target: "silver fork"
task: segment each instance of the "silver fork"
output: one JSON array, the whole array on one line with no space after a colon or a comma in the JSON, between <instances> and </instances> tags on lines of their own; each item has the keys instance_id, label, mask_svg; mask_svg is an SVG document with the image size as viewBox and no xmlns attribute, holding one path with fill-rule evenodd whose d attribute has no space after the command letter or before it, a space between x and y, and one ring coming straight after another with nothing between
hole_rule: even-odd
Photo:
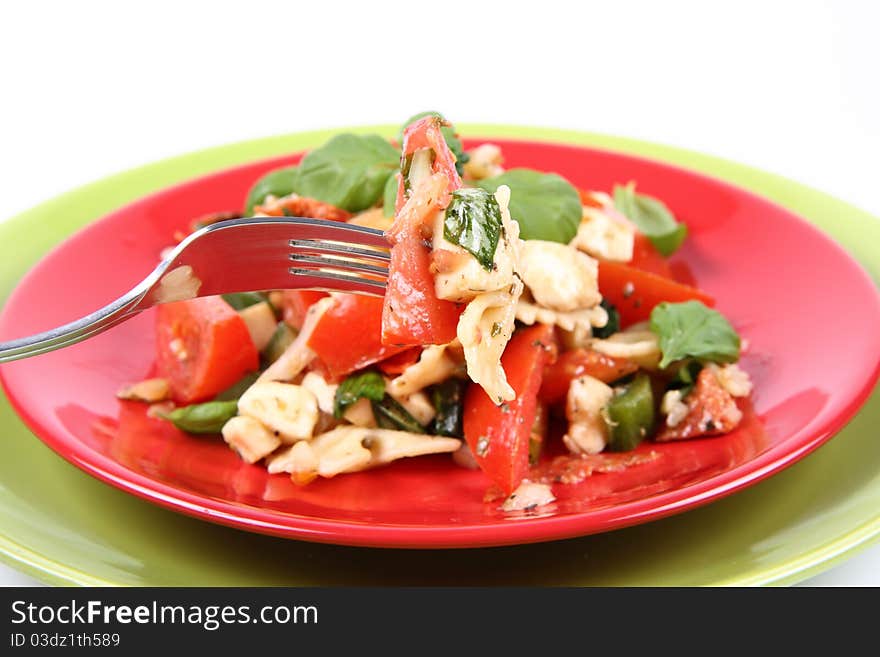
<instances>
[{"instance_id":1,"label":"silver fork","mask_svg":"<svg viewBox=\"0 0 880 657\"><path fill-rule=\"evenodd\" d=\"M209 225L188 236L138 285L117 300L80 319L39 334L0 343L0 363L16 360L63 348L98 334L157 304L184 299L229 293L278 289L307 289L345 292L383 296L388 273L389 245L381 231L339 222L294 217L227 220Z\"/></svg>"}]
</instances>

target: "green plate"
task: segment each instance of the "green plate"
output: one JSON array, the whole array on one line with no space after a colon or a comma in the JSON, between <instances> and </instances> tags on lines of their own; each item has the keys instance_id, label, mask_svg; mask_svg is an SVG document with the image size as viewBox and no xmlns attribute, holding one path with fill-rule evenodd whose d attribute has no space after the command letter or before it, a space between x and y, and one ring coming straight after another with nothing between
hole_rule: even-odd
<instances>
[{"instance_id":1,"label":"green plate","mask_svg":"<svg viewBox=\"0 0 880 657\"><path fill-rule=\"evenodd\" d=\"M4 397L0 402L4 452L0 465L0 559L48 583L95 585L353 585L370 584L741 585L794 583L817 573L870 544L880 532L880 444L875 431L880 422L880 393L876 389L859 415L830 442L799 463L757 485L705 507L664 520L605 534L546 544L477 550L397 551L317 545L256 535L199 521L158 508L92 479L50 451L19 420ZM48 249L78 228L129 201L170 184L232 165L318 146L334 133L325 131L271 138L216 148L167 160L103 180L57 198L0 225L0 243L9 245L0 264L0 294L4 300L21 275ZM880 221L845 203L785 179L716 158L659 145L613 137L545 129L464 124L464 134L556 141L602 147L664 160L728 180L788 207L834 237L880 281ZM359 132L393 133L393 127L358 128Z\"/></svg>"}]
</instances>

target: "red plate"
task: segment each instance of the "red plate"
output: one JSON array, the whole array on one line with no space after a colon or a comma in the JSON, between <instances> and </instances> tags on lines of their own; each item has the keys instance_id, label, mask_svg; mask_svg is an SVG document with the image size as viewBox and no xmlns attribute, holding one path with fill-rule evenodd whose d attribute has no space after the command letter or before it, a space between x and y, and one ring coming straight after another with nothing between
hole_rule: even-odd
<instances>
[{"instance_id":1,"label":"red plate","mask_svg":"<svg viewBox=\"0 0 880 657\"><path fill-rule=\"evenodd\" d=\"M582 188L609 189L614 184L636 179L641 191L662 198L690 228L690 238L676 258L716 300L749 344L743 363L755 382L754 410L741 430L725 437L651 446L660 457L622 473L596 474L578 485L560 489L556 505L538 517L506 517L481 500L487 483L481 473L458 469L445 457L411 459L382 469L323 480L299 489L283 475L268 475L262 467L245 465L218 439L183 436L166 423L145 417L144 406L115 399L119 385L146 377L153 366L152 313L147 313L89 342L0 368L9 398L32 430L59 454L92 475L143 498L184 513L249 530L314 541L355 545L407 547L469 547L534 542L594 533L658 518L706 503L766 477L814 450L850 419L871 390L880 369L880 300L871 279L843 250L804 221L772 203L719 181L666 164L593 149L540 143L494 140L503 147L507 165L557 171ZM0 318L0 335L10 339L48 328L88 313L124 292L154 267L161 249L198 214L240 207L249 185L263 172L296 159L283 158L235 168L179 185L122 208L72 237L49 255L20 283Z\"/></svg>"}]
</instances>

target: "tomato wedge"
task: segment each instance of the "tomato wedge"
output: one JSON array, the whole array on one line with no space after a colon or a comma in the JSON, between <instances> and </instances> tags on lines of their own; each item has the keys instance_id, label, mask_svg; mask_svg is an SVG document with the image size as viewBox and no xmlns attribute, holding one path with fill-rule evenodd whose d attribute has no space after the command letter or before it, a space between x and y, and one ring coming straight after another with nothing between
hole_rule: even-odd
<instances>
[{"instance_id":1,"label":"tomato wedge","mask_svg":"<svg viewBox=\"0 0 880 657\"><path fill-rule=\"evenodd\" d=\"M528 474L529 462L529 435L535 419L539 391L545 365L555 358L557 348L553 326L539 324L517 332L508 344L501 361L516 397L513 401L497 406L479 385L471 384L465 396L463 424L465 438L481 469L507 496L514 491Z\"/></svg>"},{"instance_id":2,"label":"tomato wedge","mask_svg":"<svg viewBox=\"0 0 880 657\"><path fill-rule=\"evenodd\" d=\"M405 348L382 344L380 338L383 304L383 300L378 298L352 294L341 294L336 296L333 303L319 320L308 342L308 346L315 351L327 374L334 380L340 380L353 371L360 369L401 352Z\"/></svg>"},{"instance_id":3,"label":"tomato wedge","mask_svg":"<svg viewBox=\"0 0 880 657\"><path fill-rule=\"evenodd\" d=\"M591 349L577 349L560 354L556 362L547 366L544 371L539 397L543 401L547 403L555 403L565 400L572 380L580 376L586 375L591 376L606 383L610 383L638 370L638 364L623 358L615 358Z\"/></svg>"},{"instance_id":4,"label":"tomato wedge","mask_svg":"<svg viewBox=\"0 0 880 657\"><path fill-rule=\"evenodd\" d=\"M307 312L310 307L319 300L328 294L324 292L308 290L286 290L282 292L281 301L281 307L283 320L289 325L299 330L301 329Z\"/></svg>"},{"instance_id":5,"label":"tomato wedge","mask_svg":"<svg viewBox=\"0 0 880 657\"><path fill-rule=\"evenodd\" d=\"M462 305L436 298L434 279L430 269L431 254L418 233L408 232L400 236L392 248L381 329L382 340L384 344L404 347L431 344L445 344L452 341L456 336L457 325L462 311Z\"/></svg>"},{"instance_id":6,"label":"tomato wedge","mask_svg":"<svg viewBox=\"0 0 880 657\"><path fill-rule=\"evenodd\" d=\"M442 174L437 195L426 199L407 198L403 179L400 175L396 207L397 215L391 228L386 234L392 246L381 328L382 344L396 346L411 346L449 343L455 336L462 305L437 298L431 269L430 230L430 223L435 213L447 207L449 193L462 185L455 168L455 158L447 146L440 129L442 122L438 117L427 117L410 125L404 132L403 153L405 157L422 148L431 148L434 152L432 174ZM444 191L442 181L445 177L446 182Z\"/></svg>"},{"instance_id":7,"label":"tomato wedge","mask_svg":"<svg viewBox=\"0 0 880 657\"><path fill-rule=\"evenodd\" d=\"M259 367L259 358L246 324L235 310L220 297L205 297L196 299L160 305L157 310L156 337L159 374L169 381L173 398L180 403L189 403L206 400L232 385L246 373Z\"/></svg>"},{"instance_id":8,"label":"tomato wedge","mask_svg":"<svg viewBox=\"0 0 880 657\"><path fill-rule=\"evenodd\" d=\"M625 326L649 319L651 312L656 305L664 301L673 302L681 302L691 300L699 300L709 307L714 306L714 299L706 293L696 288L679 283L654 273L637 269L628 265L609 261L601 261L599 265L598 278L600 292L605 299L616 307L621 316L621 324Z\"/></svg>"}]
</instances>

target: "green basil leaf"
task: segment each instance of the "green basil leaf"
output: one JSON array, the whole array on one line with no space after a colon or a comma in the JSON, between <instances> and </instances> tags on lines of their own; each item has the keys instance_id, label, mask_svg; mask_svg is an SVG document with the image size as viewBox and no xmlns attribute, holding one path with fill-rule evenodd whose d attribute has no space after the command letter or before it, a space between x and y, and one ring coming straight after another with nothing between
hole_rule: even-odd
<instances>
[{"instance_id":1,"label":"green basil leaf","mask_svg":"<svg viewBox=\"0 0 880 657\"><path fill-rule=\"evenodd\" d=\"M413 433L425 433L425 428L401 405L394 399L386 394L381 401L372 401L372 408L374 416L379 427L389 429L407 431Z\"/></svg>"},{"instance_id":2,"label":"green basil leaf","mask_svg":"<svg viewBox=\"0 0 880 657\"><path fill-rule=\"evenodd\" d=\"M468 382L461 379L452 378L433 387L431 393L432 402L436 412L433 422L432 433L436 435L463 438L463 412L464 394Z\"/></svg>"},{"instance_id":3,"label":"green basil leaf","mask_svg":"<svg viewBox=\"0 0 880 657\"><path fill-rule=\"evenodd\" d=\"M650 329L658 336L662 357L659 367L665 369L670 363L686 358L694 358L704 362L730 363L738 361L740 352L740 337L723 315L698 301L689 301L681 303L662 302L653 309L650 319Z\"/></svg>"},{"instance_id":4,"label":"green basil leaf","mask_svg":"<svg viewBox=\"0 0 880 657\"><path fill-rule=\"evenodd\" d=\"M296 180L297 193L326 202L351 212L359 212L376 204L382 194L389 176L395 172L399 165L399 151L379 135L358 135L345 133L335 136L324 145L309 152L302 160Z\"/></svg>"},{"instance_id":5,"label":"green basil leaf","mask_svg":"<svg viewBox=\"0 0 880 657\"><path fill-rule=\"evenodd\" d=\"M258 292L245 292L241 293L230 293L221 295L224 300L238 312L246 308L268 300L267 296Z\"/></svg>"},{"instance_id":6,"label":"green basil leaf","mask_svg":"<svg viewBox=\"0 0 880 657\"><path fill-rule=\"evenodd\" d=\"M277 197L287 196L295 191L298 166L289 166L277 169L266 174L255 183L247 195L245 207L245 215L250 216L253 212L255 206L259 205L270 195Z\"/></svg>"},{"instance_id":7,"label":"green basil leaf","mask_svg":"<svg viewBox=\"0 0 880 657\"><path fill-rule=\"evenodd\" d=\"M398 186L398 179L396 175L391 175L386 182L383 194L383 213L385 217L393 217L395 213L395 207L397 198Z\"/></svg>"},{"instance_id":8,"label":"green basil leaf","mask_svg":"<svg viewBox=\"0 0 880 657\"><path fill-rule=\"evenodd\" d=\"M334 401L334 417L338 419L342 418L347 408L362 398L366 398L376 402L381 401L385 395L385 381L378 372L370 370L357 374L351 375L338 386Z\"/></svg>"},{"instance_id":9,"label":"green basil leaf","mask_svg":"<svg viewBox=\"0 0 880 657\"><path fill-rule=\"evenodd\" d=\"M463 175L463 165L471 158L464 150L463 144L457 135L454 126L441 126L441 132L448 147L455 157L456 161L456 169L459 175ZM446 121L445 117L441 113L434 111L425 111L417 114L411 117L403 124L398 132L397 138L398 142L402 144L404 130L412 123L427 116L436 116Z\"/></svg>"},{"instance_id":10,"label":"green basil leaf","mask_svg":"<svg viewBox=\"0 0 880 657\"><path fill-rule=\"evenodd\" d=\"M520 237L525 240L542 240L566 243L570 242L574 237L582 217L582 207L579 194L575 188L559 175L552 173L544 173L529 169L520 168L509 170L498 176L481 180L475 184L493 194L500 185L508 185L511 191L510 208L511 217L518 222L520 227Z\"/></svg>"},{"instance_id":11,"label":"green basil leaf","mask_svg":"<svg viewBox=\"0 0 880 657\"><path fill-rule=\"evenodd\" d=\"M635 192L635 184L631 182L625 186L615 185L613 193L615 207L631 221L635 224L638 229L647 236L662 255L669 256L679 248L687 236L687 228L685 224L677 222L675 218L664 203L655 198Z\"/></svg>"},{"instance_id":12,"label":"green basil leaf","mask_svg":"<svg viewBox=\"0 0 880 657\"><path fill-rule=\"evenodd\" d=\"M615 306L603 298L600 304L606 311L608 315L608 321L604 327L593 327L593 337L602 339L606 338L620 330L620 315Z\"/></svg>"},{"instance_id":13,"label":"green basil leaf","mask_svg":"<svg viewBox=\"0 0 880 657\"><path fill-rule=\"evenodd\" d=\"M229 400L227 401L214 401L177 408L163 417L169 420L179 429L194 434L210 434L219 433L226 422L237 414L237 400Z\"/></svg>"},{"instance_id":14,"label":"green basil leaf","mask_svg":"<svg viewBox=\"0 0 880 657\"><path fill-rule=\"evenodd\" d=\"M500 206L492 194L480 188L463 188L454 191L450 203L445 212L444 227L444 237L449 241L460 246L473 255L485 270L492 271L494 263L494 256L501 233L502 223Z\"/></svg>"}]
</instances>

